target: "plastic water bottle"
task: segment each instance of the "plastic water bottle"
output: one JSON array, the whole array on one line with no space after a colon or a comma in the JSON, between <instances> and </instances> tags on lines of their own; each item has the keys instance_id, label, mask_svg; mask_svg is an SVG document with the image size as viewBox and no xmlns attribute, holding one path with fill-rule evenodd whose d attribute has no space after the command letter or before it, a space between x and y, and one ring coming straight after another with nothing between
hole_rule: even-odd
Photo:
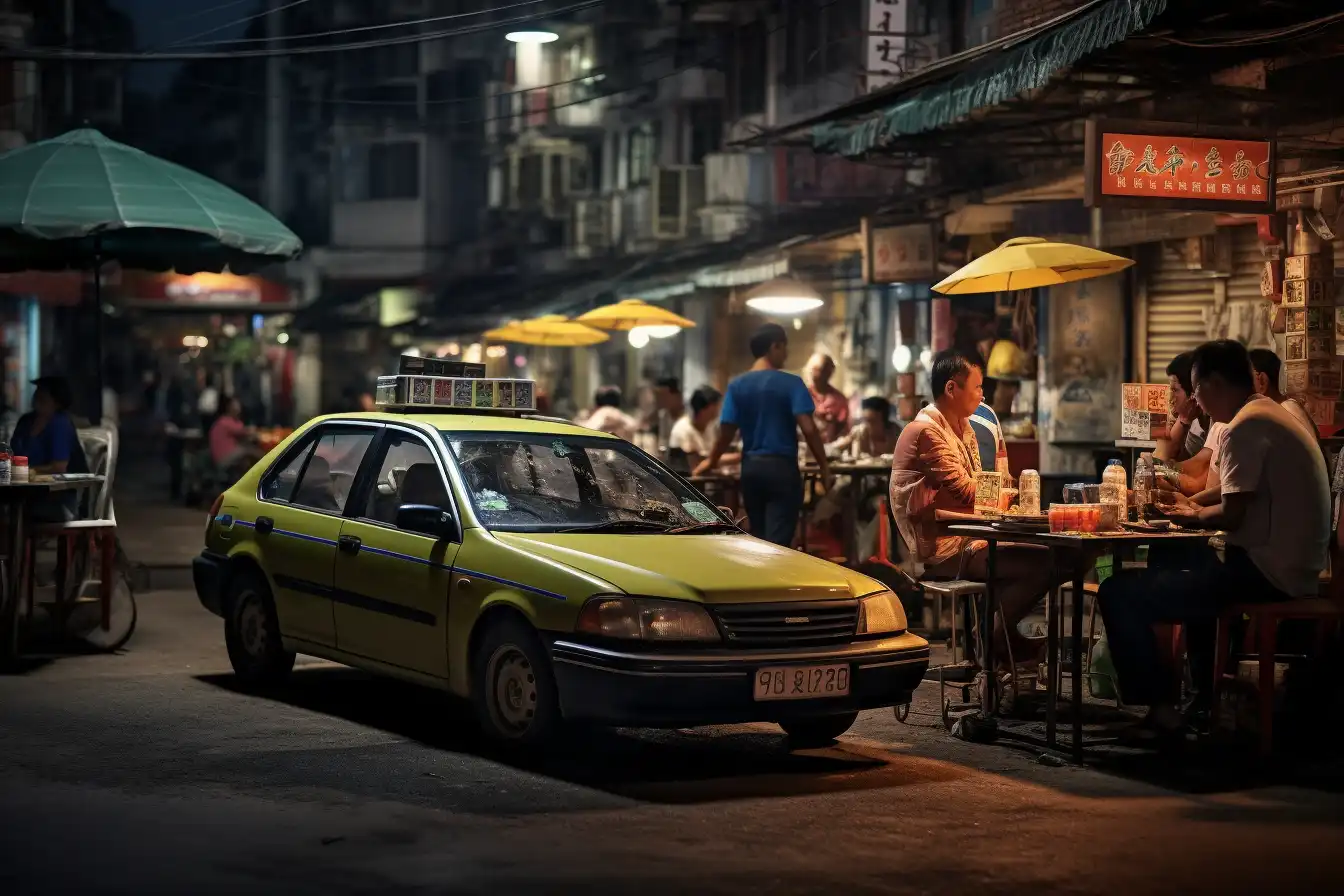
<instances>
[{"instance_id":1,"label":"plastic water bottle","mask_svg":"<svg viewBox=\"0 0 1344 896\"><path fill-rule=\"evenodd\" d=\"M1127 507L1128 507L1127 476L1123 463L1117 459L1112 459L1108 463L1103 472L1102 482L1099 496L1102 503L1112 505L1115 509L1115 520L1117 525L1128 520Z\"/></svg>"},{"instance_id":2,"label":"plastic water bottle","mask_svg":"<svg viewBox=\"0 0 1344 896\"><path fill-rule=\"evenodd\" d=\"M1139 456L1136 466L1134 489L1135 493L1136 515L1136 521L1144 523L1146 508L1150 498L1153 484L1154 466L1153 454L1145 452Z\"/></svg>"},{"instance_id":3,"label":"plastic water bottle","mask_svg":"<svg viewBox=\"0 0 1344 896\"><path fill-rule=\"evenodd\" d=\"M1022 471L1019 480L1019 503L1020 511L1024 514L1037 515L1041 513L1040 504L1040 491L1041 485L1039 472L1030 468Z\"/></svg>"}]
</instances>

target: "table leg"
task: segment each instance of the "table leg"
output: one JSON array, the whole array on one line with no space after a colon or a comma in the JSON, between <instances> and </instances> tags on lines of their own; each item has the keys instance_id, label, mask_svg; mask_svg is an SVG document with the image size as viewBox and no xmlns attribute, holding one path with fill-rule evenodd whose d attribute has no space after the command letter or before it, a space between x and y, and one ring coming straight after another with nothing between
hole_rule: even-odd
<instances>
[{"instance_id":1,"label":"table leg","mask_svg":"<svg viewBox=\"0 0 1344 896\"><path fill-rule=\"evenodd\" d=\"M987 558L987 578L985 594L985 611L980 621L982 668L984 672L984 686L981 693L982 711L986 717L994 713L997 709L995 698L996 680L996 671L993 654L994 641L993 634L996 605L997 541L992 539L988 541Z\"/></svg>"},{"instance_id":2,"label":"table leg","mask_svg":"<svg viewBox=\"0 0 1344 896\"><path fill-rule=\"evenodd\" d=\"M1057 747L1057 717L1059 646L1060 623L1062 615L1060 588L1054 587L1049 597L1049 610L1047 616L1047 676L1046 739L1047 745L1052 748ZM1047 550L1051 571L1055 568L1055 549L1051 547Z\"/></svg>"},{"instance_id":3,"label":"table leg","mask_svg":"<svg viewBox=\"0 0 1344 896\"><path fill-rule=\"evenodd\" d=\"M23 527L24 517L22 502L12 502L6 505L7 540L6 551L8 555L5 579L0 585L0 627L0 667L6 667L17 661L19 656L18 639L18 625L19 607L21 602L19 585L23 551Z\"/></svg>"},{"instance_id":4,"label":"table leg","mask_svg":"<svg viewBox=\"0 0 1344 896\"><path fill-rule=\"evenodd\" d=\"M1072 678L1072 707L1073 715L1072 726L1073 740L1072 751L1075 760L1081 762L1083 758L1083 697L1085 685L1083 678L1083 632L1085 591L1082 572L1076 572L1073 584L1072 607L1072 637L1073 653L1071 662Z\"/></svg>"}]
</instances>

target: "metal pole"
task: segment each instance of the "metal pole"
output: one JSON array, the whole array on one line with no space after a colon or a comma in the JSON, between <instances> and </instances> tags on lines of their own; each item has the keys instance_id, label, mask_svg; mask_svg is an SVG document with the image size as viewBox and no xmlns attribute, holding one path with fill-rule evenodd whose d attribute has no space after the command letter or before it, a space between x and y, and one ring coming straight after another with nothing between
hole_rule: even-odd
<instances>
[{"instance_id":1,"label":"metal pole","mask_svg":"<svg viewBox=\"0 0 1344 896\"><path fill-rule=\"evenodd\" d=\"M66 62L63 75L65 129L72 127L74 122L74 62ZM65 0L64 9L64 27L66 46L74 46L75 19L74 12L75 0Z\"/></svg>"},{"instance_id":2,"label":"metal pole","mask_svg":"<svg viewBox=\"0 0 1344 896\"><path fill-rule=\"evenodd\" d=\"M103 415L103 335L104 317L101 292L101 268L103 261L101 253L101 237L94 236L94 263L93 296L94 308L93 355L94 369L92 381L95 388L94 405L94 412L90 417L90 422L96 426L102 423Z\"/></svg>"},{"instance_id":3,"label":"metal pole","mask_svg":"<svg viewBox=\"0 0 1344 896\"><path fill-rule=\"evenodd\" d=\"M287 212L286 194L285 147L287 140L287 87L284 68L285 62L283 56L268 56L266 69L267 99L266 151L264 187L264 205L277 217L283 218ZM267 7L269 14L266 18L268 48L278 49L284 32L283 19L280 12L281 0L268 0Z\"/></svg>"}]
</instances>

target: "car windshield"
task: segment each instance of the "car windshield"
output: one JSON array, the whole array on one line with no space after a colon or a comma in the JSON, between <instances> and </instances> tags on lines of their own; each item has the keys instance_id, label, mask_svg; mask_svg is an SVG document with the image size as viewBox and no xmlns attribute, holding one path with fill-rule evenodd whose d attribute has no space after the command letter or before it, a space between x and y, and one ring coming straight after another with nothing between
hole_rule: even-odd
<instances>
[{"instance_id":1,"label":"car windshield","mask_svg":"<svg viewBox=\"0 0 1344 896\"><path fill-rule=\"evenodd\" d=\"M443 432L460 469L478 520L490 530L525 532L617 532L634 534L679 531L737 531L728 520L687 484L626 441L596 437L519 434Z\"/></svg>"}]
</instances>

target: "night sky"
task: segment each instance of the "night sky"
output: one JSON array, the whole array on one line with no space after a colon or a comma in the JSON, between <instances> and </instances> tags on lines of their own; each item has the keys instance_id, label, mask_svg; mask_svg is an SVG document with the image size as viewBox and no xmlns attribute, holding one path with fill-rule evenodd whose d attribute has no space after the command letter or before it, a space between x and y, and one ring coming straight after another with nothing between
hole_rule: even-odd
<instances>
[{"instance_id":1,"label":"night sky","mask_svg":"<svg viewBox=\"0 0 1344 896\"><path fill-rule=\"evenodd\" d=\"M263 0L248 0L225 6L230 0L110 0L112 5L128 13L134 21L139 49L150 49L182 39L253 14L260 10ZM140 64L132 67L130 84L137 89L159 92L166 88L177 68L174 64ZM245 22L200 40L219 40L240 36L247 26Z\"/></svg>"}]
</instances>

